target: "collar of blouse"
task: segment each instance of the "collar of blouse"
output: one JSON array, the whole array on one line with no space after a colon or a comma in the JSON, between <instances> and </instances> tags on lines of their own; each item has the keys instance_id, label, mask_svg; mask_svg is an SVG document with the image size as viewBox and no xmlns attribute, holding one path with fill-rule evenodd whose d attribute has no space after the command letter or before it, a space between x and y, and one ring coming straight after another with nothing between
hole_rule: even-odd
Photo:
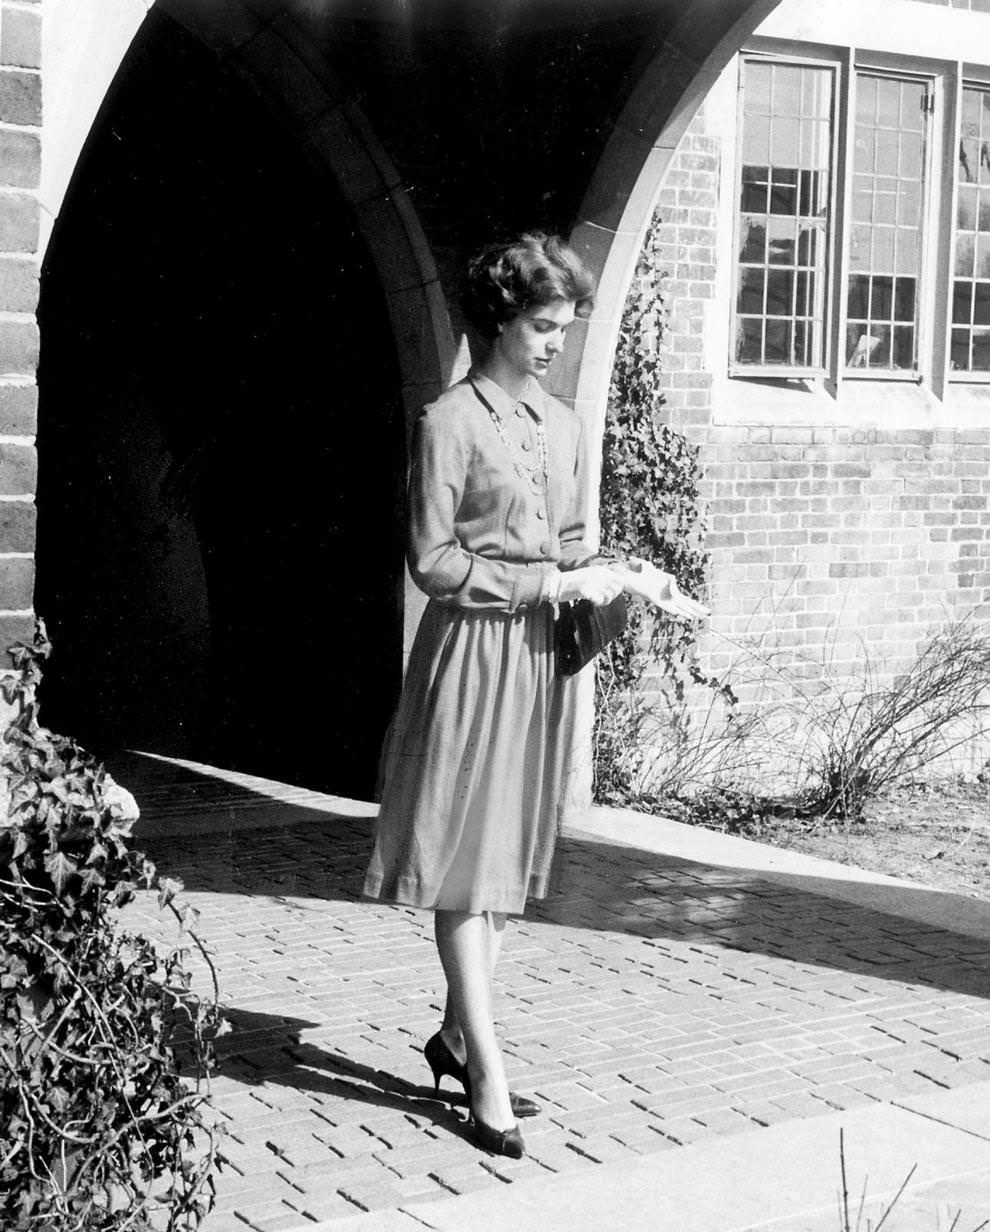
<instances>
[{"instance_id":1,"label":"collar of blouse","mask_svg":"<svg viewBox=\"0 0 990 1232\"><path fill-rule=\"evenodd\" d=\"M483 401L492 407L502 420L506 420L520 404L526 407L535 419L542 422L545 418L545 404L543 391L535 380L531 379L519 399L514 399L497 383L479 371L471 370L468 378Z\"/></svg>"}]
</instances>

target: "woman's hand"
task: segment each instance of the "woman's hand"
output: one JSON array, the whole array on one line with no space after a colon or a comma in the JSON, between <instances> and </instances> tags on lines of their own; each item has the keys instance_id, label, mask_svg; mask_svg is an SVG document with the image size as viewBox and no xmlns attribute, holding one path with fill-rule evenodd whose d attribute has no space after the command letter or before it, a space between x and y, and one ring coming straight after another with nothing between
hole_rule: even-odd
<instances>
[{"instance_id":1,"label":"woman's hand","mask_svg":"<svg viewBox=\"0 0 990 1232\"><path fill-rule=\"evenodd\" d=\"M552 598L560 602L572 602L577 600L586 599L599 606L610 603L625 589L624 576L610 566L602 565L591 565L557 574L559 584Z\"/></svg>"},{"instance_id":2,"label":"woman's hand","mask_svg":"<svg viewBox=\"0 0 990 1232\"><path fill-rule=\"evenodd\" d=\"M679 619L688 620L703 619L710 614L709 609L681 592L673 575L660 571L648 561L634 558L626 562L620 562L612 566L613 571L624 580L623 588L627 593L645 598L669 614Z\"/></svg>"}]
</instances>

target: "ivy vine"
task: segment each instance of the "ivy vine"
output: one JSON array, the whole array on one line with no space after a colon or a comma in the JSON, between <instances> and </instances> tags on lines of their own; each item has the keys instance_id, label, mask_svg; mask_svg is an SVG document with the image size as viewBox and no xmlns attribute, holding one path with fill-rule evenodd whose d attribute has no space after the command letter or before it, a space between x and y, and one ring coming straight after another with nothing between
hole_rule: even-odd
<instances>
[{"instance_id":1,"label":"ivy vine","mask_svg":"<svg viewBox=\"0 0 990 1232\"><path fill-rule=\"evenodd\" d=\"M664 420L662 346L666 321L661 271L655 254L660 223L656 218L646 239L622 317L609 395L604 435L600 509L602 550L612 556L645 558L676 577L687 594L701 596L708 577L709 558L704 546L706 527L700 488L702 476L698 447ZM595 792L602 802L627 802L636 761L629 748L641 734L639 719L649 702L646 693L660 685L679 703L690 680L718 688L718 682L705 678L697 662L694 627L667 618L643 604L632 604L627 630L598 661L595 755Z\"/></svg>"},{"instance_id":2,"label":"ivy vine","mask_svg":"<svg viewBox=\"0 0 990 1232\"><path fill-rule=\"evenodd\" d=\"M154 866L130 845L130 829L137 812L132 799L83 748L39 724L36 690L50 646L41 627L34 643L11 649L17 672L2 683L3 698L14 710L0 743L0 919L0 1223L6 1232L192 1232L211 1207L218 1142L207 1111L207 1078L213 1059L211 1039L221 1025L216 996L205 1001L192 992L186 952L194 944L212 970L208 956L191 929L192 909L176 898L180 884L157 876ZM180 944L161 955L149 939L120 929L116 911L134 897L138 887L157 889L160 907L171 911L180 924Z\"/></svg>"}]
</instances>

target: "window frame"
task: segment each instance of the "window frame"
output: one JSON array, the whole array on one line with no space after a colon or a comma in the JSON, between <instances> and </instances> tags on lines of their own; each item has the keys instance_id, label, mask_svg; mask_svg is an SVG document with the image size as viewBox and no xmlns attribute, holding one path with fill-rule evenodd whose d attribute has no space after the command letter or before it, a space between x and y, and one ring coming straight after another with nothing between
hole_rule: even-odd
<instances>
[{"instance_id":1,"label":"window frame","mask_svg":"<svg viewBox=\"0 0 990 1232\"><path fill-rule=\"evenodd\" d=\"M959 201L958 159L954 152L952 167L951 194L949 209L951 247L947 256L946 297L945 316L946 324L944 344L945 352L945 387L976 384L985 385L990 384L990 370L953 370L951 366L951 335L955 323L953 319L954 285L957 275L955 264ZM964 94L967 89L974 89L990 96L990 67L960 64L954 87L954 132L957 143L960 137Z\"/></svg>"},{"instance_id":2,"label":"window frame","mask_svg":"<svg viewBox=\"0 0 990 1232\"><path fill-rule=\"evenodd\" d=\"M920 386L941 400L961 385L990 385L990 371L958 371L950 368L958 200L957 155L964 89L990 90L990 66L876 51L856 46L833 46L754 36L739 53L735 86L736 112L732 178L730 272L726 284L730 293L724 370L731 381L818 386L837 399L844 382ZM737 300L740 280L741 192L743 168L744 76L747 60L835 69L832 124L823 353L824 367L740 363L736 359ZM931 101L926 140L916 316L916 370L849 369L845 361L853 178L855 173L856 87L859 73L922 83Z\"/></svg>"},{"instance_id":3,"label":"window frame","mask_svg":"<svg viewBox=\"0 0 990 1232\"><path fill-rule=\"evenodd\" d=\"M805 68L825 68L833 74L829 143L829 180L828 203L829 219L834 219L837 206L837 180L836 171L837 121L842 90L841 67L834 58L820 58L813 55L782 54L761 50L743 50L739 56L736 96L736 156L734 182L732 261L729 334L731 351L729 361L729 377L748 377L764 379L826 378L830 370L830 358L833 342L830 321L833 288L831 273L834 264L835 226L825 226L825 262L823 276L822 365L741 364L734 356L741 264L739 257L742 234L741 190L743 166L745 107L744 71L746 62L790 65Z\"/></svg>"},{"instance_id":4,"label":"window frame","mask_svg":"<svg viewBox=\"0 0 990 1232\"><path fill-rule=\"evenodd\" d=\"M836 331L841 341L836 376L851 381L874 380L922 383L925 379L925 358L930 354L931 312L924 310L932 305L937 273L931 259L931 249L935 239L933 219L936 212L935 189L938 170L934 162L938 108L937 80L934 74L856 61L850 64L847 125L846 132L848 174L844 186L843 231L837 242L843 245L843 265L841 282L837 288L837 314ZM847 350L848 304L850 271L849 252L853 227L852 198L856 173L855 160L856 121L860 76L921 84L933 105L922 113L930 117L925 137L920 235L915 317L915 366L910 369L852 369L844 358Z\"/></svg>"}]
</instances>

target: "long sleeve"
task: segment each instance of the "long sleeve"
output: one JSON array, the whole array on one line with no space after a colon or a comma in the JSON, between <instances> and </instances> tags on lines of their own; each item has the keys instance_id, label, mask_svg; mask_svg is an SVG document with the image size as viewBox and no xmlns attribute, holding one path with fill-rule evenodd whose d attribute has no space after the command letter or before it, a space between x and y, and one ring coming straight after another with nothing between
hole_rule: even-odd
<instances>
[{"instance_id":1,"label":"long sleeve","mask_svg":"<svg viewBox=\"0 0 990 1232\"><path fill-rule=\"evenodd\" d=\"M427 594L438 601L472 609L500 610L511 613L544 600L548 579L556 566L548 562L515 562L470 552L461 544L455 529L474 449L464 432L455 431L450 423L437 422L427 411L417 422L409 484L409 534L408 563L414 582Z\"/></svg>"},{"instance_id":2,"label":"long sleeve","mask_svg":"<svg viewBox=\"0 0 990 1232\"><path fill-rule=\"evenodd\" d=\"M587 464L586 435L582 426L575 455L574 468L567 511L561 523L559 535L561 552L558 567L563 571L569 571L594 563L601 563L602 558L590 548L585 539L587 531L584 509L584 495L587 478Z\"/></svg>"}]
</instances>

